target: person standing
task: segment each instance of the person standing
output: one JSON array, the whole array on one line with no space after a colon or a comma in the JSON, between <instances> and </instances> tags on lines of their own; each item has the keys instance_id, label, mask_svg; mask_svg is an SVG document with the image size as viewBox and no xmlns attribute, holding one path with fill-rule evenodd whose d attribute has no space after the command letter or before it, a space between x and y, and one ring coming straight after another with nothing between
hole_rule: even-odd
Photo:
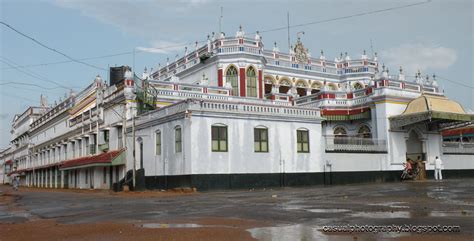
<instances>
[{"instance_id":1,"label":"person standing","mask_svg":"<svg viewBox=\"0 0 474 241\"><path fill-rule=\"evenodd\" d=\"M437 156L436 157L434 162L435 168L434 172L435 180L442 180L442 169L443 163L441 159Z\"/></svg>"}]
</instances>

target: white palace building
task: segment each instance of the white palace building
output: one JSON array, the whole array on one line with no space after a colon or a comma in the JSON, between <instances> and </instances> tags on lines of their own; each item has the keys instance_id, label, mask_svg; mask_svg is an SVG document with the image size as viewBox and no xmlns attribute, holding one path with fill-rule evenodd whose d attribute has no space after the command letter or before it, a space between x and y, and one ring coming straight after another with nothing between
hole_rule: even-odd
<instances>
[{"instance_id":1,"label":"white palace building","mask_svg":"<svg viewBox=\"0 0 474 241\"><path fill-rule=\"evenodd\" d=\"M341 54L333 60L327 59L322 50L319 57L312 57L299 38L289 53L281 53L276 45L270 50L266 50L259 34L249 37L240 29L234 37L211 36L203 47L196 44L194 51L186 49L184 55L137 78L128 67L111 68L110 82L106 84L99 76L86 88L78 93L71 93L53 105L41 104L16 115L12 123L10 147L0 151L0 177L3 183L18 175L23 185L50 188L121 189L124 184L136 189L153 188L195 187L199 190L311 185L323 185L364 182L398 181L406 158L427 160L426 169L429 177L433 175L431 161L439 155L444 162L444 176L448 178L463 177L474 177L474 143L444 142L440 132L469 125L474 121L474 114L465 112L461 105L448 99L439 88L435 77L423 77L418 72L414 78L406 78L401 68L398 74L392 75L384 66L380 66L377 56L368 56L365 52L356 58Z\"/></svg>"}]
</instances>

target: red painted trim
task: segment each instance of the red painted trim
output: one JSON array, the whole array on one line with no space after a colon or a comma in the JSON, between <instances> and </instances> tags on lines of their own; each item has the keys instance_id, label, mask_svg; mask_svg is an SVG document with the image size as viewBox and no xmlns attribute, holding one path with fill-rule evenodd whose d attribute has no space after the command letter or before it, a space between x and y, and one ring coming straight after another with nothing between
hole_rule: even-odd
<instances>
[{"instance_id":1,"label":"red painted trim","mask_svg":"<svg viewBox=\"0 0 474 241\"><path fill-rule=\"evenodd\" d=\"M221 87L223 86L223 71L222 69L218 69L218 86Z\"/></svg>"},{"instance_id":2,"label":"red painted trim","mask_svg":"<svg viewBox=\"0 0 474 241\"><path fill-rule=\"evenodd\" d=\"M208 88L206 86L203 90L204 93L208 93Z\"/></svg>"},{"instance_id":3,"label":"red painted trim","mask_svg":"<svg viewBox=\"0 0 474 241\"><path fill-rule=\"evenodd\" d=\"M353 97L353 93L348 93L347 96L348 99L352 99Z\"/></svg>"},{"instance_id":4,"label":"red painted trim","mask_svg":"<svg viewBox=\"0 0 474 241\"><path fill-rule=\"evenodd\" d=\"M366 112L370 110L370 108L366 107L362 108L349 109L339 110L333 110L323 109L321 112L322 115L353 115L362 113Z\"/></svg>"},{"instance_id":5,"label":"red painted trim","mask_svg":"<svg viewBox=\"0 0 474 241\"><path fill-rule=\"evenodd\" d=\"M246 83L245 79L246 77L245 68L240 68L240 95L241 97L245 97L246 95Z\"/></svg>"},{"instance_id":6,"label":"red painted trim","mask_svg":"<svg viewBox=\"0 0 474 241\"><path fill-rule=\"evenodd\" d=\"M259 98L262 99L263 97L263 85L262 74L262 70L258 70L258 80L259 84L258 82L259 86L258 84L259 88Z\"/></svg>"}]
</instances>

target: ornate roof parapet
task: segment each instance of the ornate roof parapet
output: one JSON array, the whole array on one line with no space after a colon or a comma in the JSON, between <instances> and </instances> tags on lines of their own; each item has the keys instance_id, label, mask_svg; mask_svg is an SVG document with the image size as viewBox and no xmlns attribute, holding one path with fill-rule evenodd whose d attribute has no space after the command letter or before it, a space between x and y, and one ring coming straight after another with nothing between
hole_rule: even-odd
<instances>
[{"instance_id":1,"label":"ornate roof parapet","mask_svg":"<svg viewBox=\"0 0 474 241\"><path fill-rule=\"evenodd\" d=\"M432 86L437 87L439 86L437 80L436 81L436 76L434 73L432 77L432 83L431 81Z\"/></svg>"},{"instance_id":2,"label":"ornate roof parapet","mask_svg":"<svg viewBox=\"0 0 474 241\"><path fill-rule=\"evenodd\" d=\"M362 61L363 60L367 60L368 58L368 56L366 54L366 50L363 50L363 54L361 56Z\"/></svg>"},{"instance_id":3,"label":"ornate roof parapet","mask_svg":"<svg viewBox=\"0 0 474 241\"><path fill-rule=\"evenodd\" d=\"M144 71L142 74L142 79L144 80L148 80L149 79L149 75L147 71L147 69L145 66Z\"/></svg>"},{"instance_id":4,"label":"ornate roof parapet","mask_svg":"<svg viewBox=\"0 0 474 241\"><path fill-rule=\"evenodd\" d=\"M388 71L388 70L383 63L382 68L382 78L389 78Z\"/></svg>"},{"instance_id":5,"label":"ornate roof parapet","mask_svg":"<svg viewBox=\"0 0 474 241\"><path fill-rule=\"evenodd\" d=\"M259 31L256 31L255 38L256 41L261 41L262 38L260 34L259 35Z\"/></svg>"},{"instance_id":6,"label":"ornate roof parapet","mask_svg":"<svg viewBox=\"0 0 474 241\"><path fill-rule=\"evenodd\" d=\"M320 51L320 55L319 59L323 61L327 60L326 59L325 55L324 54L323 50Z\"/></svg>"},{"instance_id":7,"label":"ornate roof parapet","mask_svg":"<svg viewBox=\"0 0 474 241\"><path fill-rule=\"evenodd\" d=\"M420 84L418 85L423 85L423 79L422 79L420 70L419 69L415 76L416 77L415 79L415 83Z\"/></svg>"},{"instance_id":8,"label":"ornate roof parapet","mask_svg":"<svg viewBox=\"0 0 474 241\"><path fill-rule=\"evenodd\" d=\"M274 45L273 50L272 48L273 53L279 53L280 51L277 45L277 43L275 40Z\"/></svg>"},{"instance_id":9,"label":"ornate roof parapet","mask_svg":"<svg viewBox=\"0 0 474 241\"><path fill-rule=\"evenodd\" d=\"M345 52L345 56L344 60L347 61L351 61L351 59L347 52Z\"/></svg>"},{"instance_id":10,"label":"ornate roof parapet","mask_svg":"<svg viewBox=\"0 0 474 241\"><path fill-rule=\"evenodd\" d=\"M398 78L399 81L405 81L405 74L403 72L402 66L400 66Z\"/></svg>"},{"instance_id":11,"label":"ornate roof parapet","mask_svg":"<svg viewBox=\"0 0 474 241\"><path fill-rule=\"evenodd\" d=\"M207 35L207 52L210 52L208 53L212 52L212 43L210 37L210 35Z\"/></svg>"},{"instance_id":12,"label":"ornate roof parapet","mask_svg":"<svg viewBox=\"0 0 474 241\"><path fill-rule=\"evenodd\" d=\"M242 30L242 26L240 24L239 29L239 31L237 31L235 37L238 38L244 38L245 34L246 33Z\"/></svg>"}]
</instances>

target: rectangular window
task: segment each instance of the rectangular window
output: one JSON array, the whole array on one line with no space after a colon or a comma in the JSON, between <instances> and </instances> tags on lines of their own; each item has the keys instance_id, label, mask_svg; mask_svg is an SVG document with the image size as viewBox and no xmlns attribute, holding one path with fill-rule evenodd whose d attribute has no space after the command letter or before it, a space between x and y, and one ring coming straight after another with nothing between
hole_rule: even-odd
<instances>
[{"instance_id":1,"label":"rectangular window","mask_svg":"<svg viewBox=\"0 0 474 241\"><path fill-rule=\"evenodd\" d=\"M212 126L211 132L212 146L212 151L215 152L226 152L228 151L227 144L227 127L225 126Z\"/></svg>"},{"instance_id":2,"label":"rectangular window","mask_svg":"<svg viewBox=\"0 0 474 241\"><path fill-rule=\"evenodd\" d=\"M263 128L255 128L254 131L254 142L255 152L268 152L268 130Z\"/></svg>"},{"instance_id":3,"label":"rectangular window","mask_svg":"<svg viewBox=\"0 0 474 241\"><path fill-rule=\"evenodd\" d=\"M182 150L182 143L181 128L176 128L175 131L175 151L176 153L180 153Z\"/></svg>"},{"instance_id":4,"label":"rectangular window","mask_svg":"<svg viewBox=\"0 0 474 241\"><path fill-rule=\"evenodd\" d=\"M118 149L124 148L123 147L123 140L122 138L123 134L122 132L123 130L121 126L119 127L117 127L118 144Z\"/></svg>"},{"instance_id":5,"label":"rectangular window","mask_svg":"<svg viewBox=\"0 0 474 241\"><path fill-rule=\"evenodd\" d=\"M104 138L104 142L107 143L109 142L109 130L104 130L103 132Z\"/></svg>"},{"instance_id":6,"label":"rectangular window","mask_svg":"<svg viewBox=\"0 0 474 241\"><path fill-rule=\"evenodd\" d=\"M309 131L305 130L297 130L297 152L302 153L309 153Z\"/></svg>"},{"instance_id":7,"label":"rectangular window","mask_svg":"<svg viewBox=\"0 0 474 241\"><path fill-rule=\"evenodd\" d=\"M155 149L156 147L155 151L156 156L157 155L161 155L161 132L159 131L158 130L155 134L155 142L156 144Z\"/></svg>"}]
</instances>

